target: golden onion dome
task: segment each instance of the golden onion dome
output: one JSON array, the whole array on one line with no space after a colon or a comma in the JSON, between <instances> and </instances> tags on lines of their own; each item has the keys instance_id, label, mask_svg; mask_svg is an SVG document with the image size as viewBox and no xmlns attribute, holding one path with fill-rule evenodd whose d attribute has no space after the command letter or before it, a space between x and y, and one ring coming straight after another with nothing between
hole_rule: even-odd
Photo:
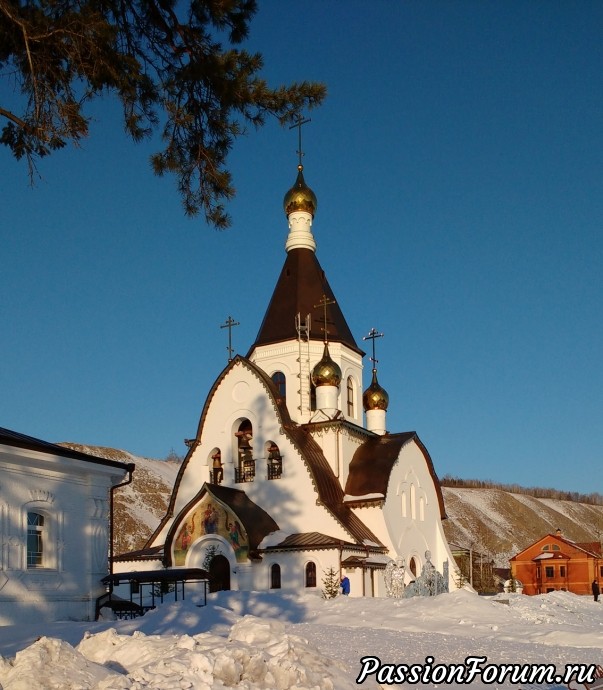
<instances>
[{"instance_id":1,"label":"golden onion dome","mask_svg":"<svg viewBox=\"0 0 603 690\"><path fill-rule=\"evenodd\" d=\"M377 370L373 369L373 375L371 385L363 392L363 406L365 411L374 410L387 410L389 402L389 396L385 389L380 386L377 380Z\"/></svg>"},{"instance_id":2,"label":"golden onion dome","mask_svg":"<svg viewBox=\"0 0 603 690\"><path fill-rule=\"evenodd\" d=\"M339 386L342 378L342 373L340 367L331 358L328 350L328 346L325 342L325 345L322 359L316 364L312 371L312 381L315 386Z\"/></svg>"},{"instance_id":3,"label":"golden onion dome","mask_svg":"<svg viewBox=\"0 0 603 690\"><path fill-rule=\"evenodd\" d=\"M298 166L298 173L296 181L293 187L285 195L283 204L285 212L287 216L296 211L302 211L309 212L313 217L317 208L317 199L315 194L306 184L303 175L303 167L300 163Z\"/></svg>"}]
</instances>

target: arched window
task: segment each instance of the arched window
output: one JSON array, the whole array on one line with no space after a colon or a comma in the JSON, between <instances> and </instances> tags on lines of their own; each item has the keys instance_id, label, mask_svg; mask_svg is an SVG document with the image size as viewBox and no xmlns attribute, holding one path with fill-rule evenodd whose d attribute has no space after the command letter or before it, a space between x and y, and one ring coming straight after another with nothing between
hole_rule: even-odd
<instances>
[{"instance_id":1,"label":"arched window","mask_svg":"<svg viewBox=\"0 0 603 690\"><path fill-rule=\"evenodd\" d=\"M423 496L421 496L419 500L419 520L424 522L425 518L425 500Z\"/></svg>"},{"instance_id":2,"label":"arched window","mask_svg":"<svg viewBox=\"0 0 603 690\"><path fill-rule=\"evenodd\" d=\"M350 375L347 379L347 413L349 417L354 417L355 413L354 408L354 384L353 380Z\"/></svg>"},{"instance_id":3,"label":"arched window","mask_svg":"<svg viewBox=\"0 0 603 690\"><path fill-rule=\"evenodd\" d=\"M271 571L270 588L273 589L281 589L281 569L279 564L273 564L271 567Z\"/></svg>"},{"instance_id":4,"label":"arched window","mask_svg":"<svg viewBox=\"0 0 603 690\"><path fill-rule=\"evenodd\" d=\"M316 399L316 387L313 382L310 382L310 410L312 411L316 411L316 404L317 406Z\"/></svg>"},{"instance_id":5,"label":"arched window","mask_svg":"<svg viewBox=\"0 0 603 690\"><path fill-rule=\"evenodd\" d=\"M414 556L410 560L409 565L409 569L414 577L418 576L417 575L417 564Z\"/></svg>"},{"instance_id":6,"label":"arched window","mask_svg":"<svg viewBox=\"0 0 603 690\"><path fill-rule=\"evenodd\" d=\"M307 563L305 570L305 587L316 587L316 567L315 563L311 561Z\"/></svg>"},{"instance_id":7,"label":"arched window","mask_svg":"<svg viewBox=\"0 0 603 690\"><path fill-rule=\"evenodd\" d=\"M240 483L254 481L255 475L255 462L253 455L251 442L253 437L253 432L251 422L246 419L241 422L238 430L235 434L238 443L237 450L238 457L235 469L235 482Z\"/></svg>"},{"instance_id":8,"label":"arched window","mask_svg":"<svg viewBox=\"0 0 603 690\"><path fill-rule=\"evenodd\" d=\"M276 387L279 395L283 400L286 398L286 378L283 372L277 371L272 374L272 380Z\"/></svg>"},{"instance_id":9,"label":"arched window","mask_svg":"<svg viewBox=\"0 0 603 690\"><path fill-rule=\"evenodd\" d=\"M211 479L211 483L217 484L221 484L223 480L223 467L221 457L221 453L220 449L214 449L210 456L210 460L211 470L210 475Z\"/></svg>"},{"instance_id":10,"label":"arched window","mask_svg":"<svg viewBox=\"0 0 603 690\"><path fill-rule=\"evenodd\" d=\"M282 475L282 456L278 447L274 442L270 441L266 444L267 460L267 476L268 480L280 479Z\"/></svg>"},{"instance_id":11,"label":"arched window","mask_svg":"<svg viewBox=\"0 0 603 690\"><path fill-rule=\"evenodd\" d=\"M36 512L27 512L27 568L44 567L44 549L47 526L45 526L45 516Z\"/></svg>"}]
</instances>

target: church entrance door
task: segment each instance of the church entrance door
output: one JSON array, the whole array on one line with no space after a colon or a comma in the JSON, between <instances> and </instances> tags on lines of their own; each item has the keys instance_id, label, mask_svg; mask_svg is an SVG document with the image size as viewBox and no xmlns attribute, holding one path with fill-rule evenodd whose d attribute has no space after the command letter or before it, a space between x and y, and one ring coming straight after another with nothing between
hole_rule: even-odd
<instances>
[{"instance_id":1,"label":"church entrance door","mask_svg":"<svg viewBox=\"0 0 603 690\"><path fill-rule=\"evenodd\" d=\"M230 590L230 564L227 558L222 555L216 555L211 561L209 567L209 592L225 591Z\"/></svg>"}]
</instances>

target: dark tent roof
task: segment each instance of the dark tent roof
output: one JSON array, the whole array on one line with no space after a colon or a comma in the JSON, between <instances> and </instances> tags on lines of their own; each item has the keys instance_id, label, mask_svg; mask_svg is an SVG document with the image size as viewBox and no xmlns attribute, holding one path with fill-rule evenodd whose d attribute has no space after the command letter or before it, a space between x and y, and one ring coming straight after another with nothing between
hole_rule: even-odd
<instances>
[{"instance_id":1,"label":"dark tent roof","mask_svg":"<svg viewBox=\"0 0 603 690\"><path fill-rule=\"evenodd\" d=\"M314 251L302 247L289 251L256 339L248 354L259 346L298 338L294 317L299 313L302 319L311 314L311 339L322 340L324 336L322 329L324 325L322 308L317 306L325 295L330 300L335 301L334 294ZM345 319L339 305L335 303L327 307L329 341L342 343L360 354L365 354L358 347Z\"/></svg>"}]
</instances>

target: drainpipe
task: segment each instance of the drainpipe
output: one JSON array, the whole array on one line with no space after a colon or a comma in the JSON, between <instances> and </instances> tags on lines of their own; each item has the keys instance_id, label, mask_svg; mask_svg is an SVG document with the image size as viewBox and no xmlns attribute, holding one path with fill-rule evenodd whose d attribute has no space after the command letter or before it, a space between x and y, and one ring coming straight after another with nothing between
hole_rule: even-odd
<instances>
[{"instance_id":1,"label":"drainpipe","mask_svg":"<svg viewBox=\"0 0 603 690\"><path fill-rule=\"evenodd\" d=\"M127 485L131 483L133 479L133 473L135 469L135 463L127 463L126 466L128 473L128 479L120 484L115 485L110 488L110 533L109 556L109 574L113 576L114 539L114 491L119 488Z\"/></svg>"}]
</instances>

